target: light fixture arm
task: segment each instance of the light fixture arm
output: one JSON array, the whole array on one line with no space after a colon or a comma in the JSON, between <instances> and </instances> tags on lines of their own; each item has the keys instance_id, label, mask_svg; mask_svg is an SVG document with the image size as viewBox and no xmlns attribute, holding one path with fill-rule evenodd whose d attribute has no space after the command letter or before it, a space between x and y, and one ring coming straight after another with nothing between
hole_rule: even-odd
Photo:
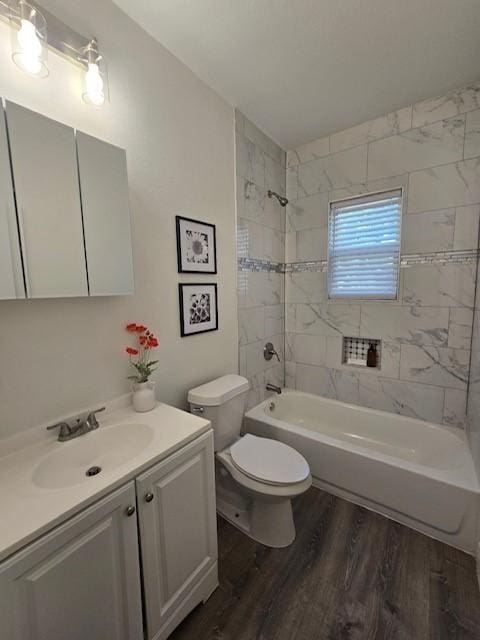
<instances>
[{"instance_id":1,"label":"light fixture arm","mask_svg":"<svg viewBox=\"0 0 480 640\"><path fill-rule=\"evenodd\" d=\"M85 47L82 48L80 55L77 59L87 65L91 64L97 64L103 59L98 50L98 43L96 38L92 38Z\"/></svg>"}]
</instances>

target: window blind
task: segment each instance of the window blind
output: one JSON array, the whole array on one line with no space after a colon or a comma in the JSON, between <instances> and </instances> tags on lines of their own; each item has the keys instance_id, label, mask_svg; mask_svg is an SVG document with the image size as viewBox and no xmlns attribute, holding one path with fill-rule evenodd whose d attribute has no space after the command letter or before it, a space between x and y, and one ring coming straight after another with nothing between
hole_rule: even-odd
<instances>
[{"instance_id":1,"label":"window blind","mask_svg":"<svg viewBox=\"0 0 480 640\"><path fill-rule=\"evenodd\" d=\"M402 188L391 191L366 195L330 203L328 238L328 289L330 298L396 299L398 291L398 280L401 238Z\"/></svg>"}]
</instances>

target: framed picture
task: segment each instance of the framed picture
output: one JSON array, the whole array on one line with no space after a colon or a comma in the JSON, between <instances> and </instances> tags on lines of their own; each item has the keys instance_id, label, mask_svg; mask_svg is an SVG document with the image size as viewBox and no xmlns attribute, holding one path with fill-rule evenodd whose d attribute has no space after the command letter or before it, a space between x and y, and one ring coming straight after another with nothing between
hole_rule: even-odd
<instances>
[{"instance_id":1,"label":"framed picture","mask_svg":"<svg viewBox=\"0 0 480 640\"><path fill-rule=\"evenodd\" d=\"M179 290L181 337L210 331L214 331L218 329L218 314L217 287L216 283L197 284L189 283L179 283Z\"/></svg>"},{"instance_id":2,"label":"framed picture","mask_svg":"<svg viewBox=\"0 0 480 640\"><path fill-rule=\"evenodd\" d=\"M179 273L217 273L216 254L216 230L215 225L194 220L176 215L177 250L178 270Z\"/></svg>"}]
</instances>

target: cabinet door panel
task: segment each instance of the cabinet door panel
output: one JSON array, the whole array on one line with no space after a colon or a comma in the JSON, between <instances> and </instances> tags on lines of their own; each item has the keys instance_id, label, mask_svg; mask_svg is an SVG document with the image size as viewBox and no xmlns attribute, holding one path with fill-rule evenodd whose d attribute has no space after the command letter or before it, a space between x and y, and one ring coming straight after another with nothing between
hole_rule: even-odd
<instances>
[{"instance_id":1,"label":"cabinet door panel","mask_svg":"<svg viewBox=\"0 0 480 640\"><path fill-rule=\"evenodd\" d=\"M6 128L5 117L0 101L0 226L0 299L25 298L25 292L21 259L17 221L15 206Z\"/></svg>"},{"instance_id":2,"label":"cabinet door panel","mask_svg":"<svg viewBox=\"0 0 480 640\"><path fill-rule=\"evenodd\" d=\"M131 483L31 545L0 565L0 617L3 632L8 640L86 640L139 640L143 638L142 624L137 530L136 517L126 517L125 510L129 504L135 504L134 484Z\"/></svg>"},{"instance_id":3,"label":"cabinet door panel","mask_svg":"<svg viewBox=\"0 0 480 640\"><path fill-rule=\"evenodd\" d=\"M6 102L6 111L19 222L28 298L84 296L88 294L78 172L74 130L66 126L12 103Z\"/></svg>"},{"instance_id":4,"label":"cabinet door panel","mask_svg":"<svg viewBox=\"0 0 480 640\"><path fill-rule=\"evenodd\" d=\"M130 215L126 155L124 150L77 131L77 144L85 239L90 295L121 295L132 294L134 289L132 255Z\"/></svg>"},{"instance_id":5,"label":"cabinet door panel","mask_svg":"<svg viewBox=\"0 0 480 640\"><path fill-rule=\"evenodd\" d=\"M139 502L139 514L148 638L160 637L162 629L188 595L215 564L217 557L217 546L213 449L213 435L209 432L137 479L137 494ZM155 498L150 502L145 502L145 496L151 492Z\"/></svg>"}]
</instances>

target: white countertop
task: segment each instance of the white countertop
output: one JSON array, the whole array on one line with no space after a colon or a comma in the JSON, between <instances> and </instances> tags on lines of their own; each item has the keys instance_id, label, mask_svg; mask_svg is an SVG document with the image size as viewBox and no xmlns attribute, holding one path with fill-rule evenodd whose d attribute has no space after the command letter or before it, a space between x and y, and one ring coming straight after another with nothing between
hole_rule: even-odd
<instances>
[{"instance_id":1,"label":"white countertop","mask_svg":"<svg viewBox=\"0 0 480 640\"><path fill-rule=\"evenodd\" d=\"M0 561L110 492L128 482L147 469L210 429L210 423L206 420L167 405L159 403L151 412L136 413L131 406L118 407L113 403L106 413L99 414L100 429L61 444L57 440L57 431L46 433L44 425L10 440L0 441ZM57 449L67 452L66 448L74 446L76 442L85 438L94 438L100 431L121 424L130 424L133 431L136 425L146 425L152 428L153 437L146 448L123 464L112 470L104 469L101 473L75 485L58 488L41 488L35 485L32 479L33 472L44 459Z\"/></svg>"}]
</instances>

